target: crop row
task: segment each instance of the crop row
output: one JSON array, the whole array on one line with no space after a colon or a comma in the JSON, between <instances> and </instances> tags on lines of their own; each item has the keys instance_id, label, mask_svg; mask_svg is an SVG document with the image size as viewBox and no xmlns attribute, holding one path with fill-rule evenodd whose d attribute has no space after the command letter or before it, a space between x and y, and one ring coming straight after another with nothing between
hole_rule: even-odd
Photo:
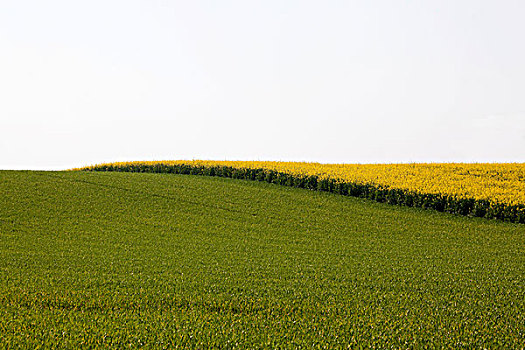
<instances>
[{"instance_id":1,"label":"crop row","mask_svg":"<svg viewBox=\"0 0 525 350\"><path fill-rule=\"evenodd\" d=\"M84 168L80 170L161 173L185 174L226 177L230 178L263 181L276 184L321 191L325 191L350 196L369 199L390 204L433 209L438 211L469 216L482 217L520 223L525 223L525 203L511 204L493 201L488 198L474 198L464 195L460 196L446 193L427 193L404 188L399 188L371 183L365 183L326 176L322 174L303 174L277 170L267 167L253 167L247 166L241 162L171 161L169 162L137 162L101 164Z\"/></svg>"}]
</instances>

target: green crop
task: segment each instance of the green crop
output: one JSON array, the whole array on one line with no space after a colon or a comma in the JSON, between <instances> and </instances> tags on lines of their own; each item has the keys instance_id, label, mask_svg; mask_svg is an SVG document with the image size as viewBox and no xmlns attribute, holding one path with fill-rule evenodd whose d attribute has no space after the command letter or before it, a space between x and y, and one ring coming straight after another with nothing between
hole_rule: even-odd
<instances>
[{"instance_id":1,"label":"green crop","mask_svg":"<svg viewBox=\"0 0 525 350\"><path fill-rule=\"evenodd\" d=\"M525 337L525 225L383 204L362 199L259 182L187 175L104 172L25 172L1 171L0 176L0 348L211 348L524 348Z\"/></svg>"}]
</instances>

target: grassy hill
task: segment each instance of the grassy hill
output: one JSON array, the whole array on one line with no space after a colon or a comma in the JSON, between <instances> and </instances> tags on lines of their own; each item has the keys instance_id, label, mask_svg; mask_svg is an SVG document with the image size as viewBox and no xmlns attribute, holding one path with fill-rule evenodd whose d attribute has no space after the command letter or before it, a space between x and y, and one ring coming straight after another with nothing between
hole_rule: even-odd
<instances>
[{"instance_id":1,"label":"grassy hill","mask_svg":"<svg viewBox=\"0 0 525 350\"><path fill-rule=\"evenodd\" d=\"M412 208L393 206L356 198L265 183L223 178L165 174L75 172L29 172L1 171L0 176L0 347L121 347L196 348L313 347L451 347L523 348L525 339L525 225L470 218Z\"/></svg>"}]
</instances>

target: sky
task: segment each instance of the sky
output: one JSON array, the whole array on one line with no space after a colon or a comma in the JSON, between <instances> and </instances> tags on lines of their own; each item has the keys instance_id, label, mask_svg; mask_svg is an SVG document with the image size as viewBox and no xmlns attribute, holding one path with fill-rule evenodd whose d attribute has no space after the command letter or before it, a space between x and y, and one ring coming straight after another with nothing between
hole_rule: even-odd
<instances>
[{"instance_id":1,"label":"sky","mask_svg":"<svg viewBox=\"0 0 525 350\"><path fill-rule=\"evenodd\" d=\"M123 0L57 1L0 0L0 169L65 169L109 161L183 159L309 161L333 163L457 162L525 162L525 1L520 0L322 1L294 0L231 0L211 1Z\"/></svg>"}]
</instances>

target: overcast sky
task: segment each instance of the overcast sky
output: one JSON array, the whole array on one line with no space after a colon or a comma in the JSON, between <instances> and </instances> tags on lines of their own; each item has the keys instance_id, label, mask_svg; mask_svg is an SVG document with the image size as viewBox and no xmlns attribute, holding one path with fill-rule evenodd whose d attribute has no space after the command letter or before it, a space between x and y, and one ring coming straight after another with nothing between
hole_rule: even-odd
<instances>
[{"instance_id":1,"label":"overcast sky","mask_svg":"<svg viewBox=\"0 0 525 350\"><path fill-rule=\"evenodd\" d=\"M131 0L49 1L0 0L0 169L61 169L108 161L179 159L254 160L295 160L354 163L359 162L525 161L525 0L346 1L262 0L179 1Z\"/></svg>"}]
</instances>

